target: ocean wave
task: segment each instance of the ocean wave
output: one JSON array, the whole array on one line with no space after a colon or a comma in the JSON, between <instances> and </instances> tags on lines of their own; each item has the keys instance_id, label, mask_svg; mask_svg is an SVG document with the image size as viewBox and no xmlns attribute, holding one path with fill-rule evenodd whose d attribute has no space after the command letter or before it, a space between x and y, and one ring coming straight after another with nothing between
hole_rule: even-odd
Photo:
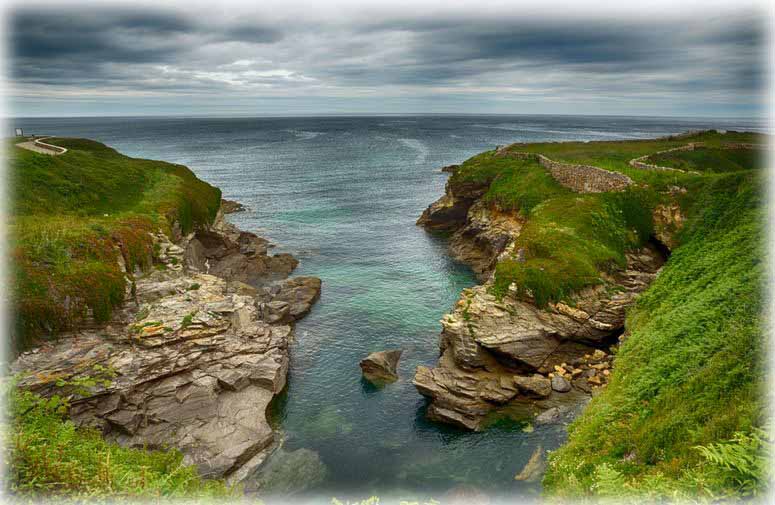
<instances>
[{"instance_id":1,"label":"ocean wave","mask_svg":"<svg viewBox=\"0 0 775 505\"><path fill-rule=\"evenodd\" d=\"M296 136L300 140L307 140L312 139L318 136L323 134L322 132L310 131L299 130L291 129L286 129L285 132L291 133Z\"/></svg>"},{"instance_id":2,"label":"ocean wave","mask_svg":"<svg viewBox=\"0 0 775 505\"><path fill-rule=\"evenodd\" d=\"M410 138L399 138L398 141L407 147L414 150L418 153L415 159L414 164L422 164L426 160L429 150L427 146L422 142L416 139Z\"/></svg>"}]
</instances>

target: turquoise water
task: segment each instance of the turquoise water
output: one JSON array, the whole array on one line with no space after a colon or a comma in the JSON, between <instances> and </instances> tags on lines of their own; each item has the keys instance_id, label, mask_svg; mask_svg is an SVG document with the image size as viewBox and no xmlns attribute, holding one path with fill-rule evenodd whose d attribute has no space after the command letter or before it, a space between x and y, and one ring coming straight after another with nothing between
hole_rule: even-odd
<instances>
[{"instance_id":1,"label":"turquoise water","mask_svg":"<svg viewBox=\"0 0 775 505\"><path fill-rule=\"evenodd\" d=\"M234 223L271 239L278 252L290 252L302 260L296 274L320 276L324 293L310 315L298 324L292 354L288 391L275 405L276 420L285 437L285 451L303 448L318 452L328 476L306 492L320 496L365 497L374 494L437 499L456 486L465 485L508 496L535 496L539 486L513 481L539 443L546 449L556 448L565 437L563 427L541 427L528 434L516 426L496 427L484 433L469 433L425 421L425 402L410 383L416 366L434 364L438 355L439 318L456 302L460 290L476 283L469 269L448 257L444 238L431 236L413 224L423 209L442 194L447 175L438 170L442 165L457 163L478 152L515 141L580 140L650 137L704 127L758 129L762 125L741 121L535 116L465 116L459 117L255 118L204 119L188 118L90 118L13 120L30 133L91 137L131 155L187 164L197 175L222 188L224 196L247 204L249 211L231 216ZM399 382L377 390L362 380L358 362L370 352L390 348L403 348ZM301 470L296 477L302 483L307 477Z\"/></svg>"}]
</instances>

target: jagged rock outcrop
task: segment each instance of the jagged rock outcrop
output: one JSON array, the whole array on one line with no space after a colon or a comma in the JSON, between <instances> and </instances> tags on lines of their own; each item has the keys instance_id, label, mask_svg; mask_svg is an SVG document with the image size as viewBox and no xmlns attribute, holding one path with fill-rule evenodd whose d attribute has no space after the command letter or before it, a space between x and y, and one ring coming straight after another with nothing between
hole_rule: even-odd
<instances>
[{"instance_id":1,"label":"jagged rock outcrop","mask_svg":"<svg viewBox=\"0 0 775 505\"><path fill-rule=\"evenodd\" d=\"M446 185L444 195L425 210L417 221L417 225L421 225L430 230L445 231L456 230L466 222L468 210L487 190L488 184L475 182L455 183L450 178Z\"/></svg>"},{"instance_id":2,"label":"jagged rock outcrop","mask_svg":"<svg viewBox=\"0 0 775 505\"><path fill-rule=\"evenodd\" d=\"M509 212L502 212L495 208L490 207L480 200L469 207L465 225L454 232L449 241L449 249L453 257L470 265L480 280L485 280L493 270L498 257L519 233L525 220L516 214Z\"/></svg>"},{"instance_id":3,"label":"jagged rock outcrop","mask_svg":"<svg viewBox=\"0 0 775 505\"><path fill-rule=\"evenodd\" d=\"M77 424L97 427L107 438L125 446L154 448L171 447L181 450L186 463L195 464L204 477L226 477L234 483L249 475L275 447L276 437L266 418L267 405L285 386L288 367L288 348L294 337L293 322L306 314L320 293L320 279L309 277L272 281L266 276L258 279L254 286L242 283L243 275L230 280L230 270L216 270L222 277L198 271L191 255L191 243L197 241L212 259L241 254L250 261L265 257L265 241L221 222L209 229L196 232L183 247L170 243L162 233L156 236L157 263L162 267L136 279L130 300L106 326L75 331L19 356L12 366L13 373L21 375L19 386L49 396L54 394L71 395L70 415ZM274 318L267 305L286 307L282 317Z\"/></svg>"},{"instance_id":4,"label":"jagged rock outcrop","mask_svg":"<svg viewBox=\"0 0 775 505\"><path fill-rule=\"evenodd\" d=\"M612 285L590 287L579 293L574 308L559 302L541 310L530 302L507 296L500 301L488 292L488 284L464 290L453 311L442 319L441 349L442 355L436 368L418 367L414 382L419 391L432 400L428 410L429 417L475 430L482 429L486 416L500 406L516 402L528 407L524 412L531 414L559 405L576 402L606 380L599 364L606 361L607 354L595 354L597 348L614 343L624 327L625 311L634 301L636 296L648 286L662 264L662 256L653 248L648 247L628 255L628 268L610 279Z\"/></svg>"},{"instance_id":5,"label":"jagged rock outcrop","mask_svg":"<svg viewBox=\"0 0 775 505\"><path fill-rule=\"evenodd\" d=\"M221 199L221 209L224 214L229 214L233 213L242 212L246 210L246 209L241 203L234 201L226 199Z\"/></svg>"},{"instance_id":6,"label":"jagged rock outcrop","mask_svg":"<svg viewBox=\"0 0 775 505\"><path fill-rule=\"evenodd\" d=\"M372 353L361 361L360 364L364 378L372 382L381 383L398 381L397 366L403 350L386 350Z\"/></svg>"},{"instance_id":7,"label":"jagged rock outcrop","mask_svg":"<svg viewBox=\"0 0 775 505\"><path fill-rule=\"evenodd\" d=\"M524 221L519 215L511 212L502 212L479 199L487 191L487 186L480 183L455 183L451 178L446 185L444 196L429 206L416 223L431 231L454 231L449 241L449 250L453 257L470 265L481 281L486 279L494 268L496 260L519 233Z\"/></svg>"},{"instance_id":8,"label":"jagged rock outcrop","mask_svg":"<svg viewBox=\"0 0 775 505\"><path fill-rule=\"evenodd\" d=\"M209 229L199 230L185 240L185 263L188 268L248 284L258 284L286 277L297 267L299 261L289 254L268 255L269 242L253 233L242 231L224 220L222 211Z\"/></svg>"}]
</instances>

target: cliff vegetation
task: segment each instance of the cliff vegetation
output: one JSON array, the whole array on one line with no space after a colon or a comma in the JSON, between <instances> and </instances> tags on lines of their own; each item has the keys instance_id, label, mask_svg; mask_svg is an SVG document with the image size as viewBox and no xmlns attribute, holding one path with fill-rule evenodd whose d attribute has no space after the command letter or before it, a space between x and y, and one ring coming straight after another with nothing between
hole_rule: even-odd
<instances>
[{"instance_id":1,"label":"cliff vegetation","mask_svg":"<svg viewBox=\"0 0 775 505\"><path fill-rule=\"evenodd\" d=\"M15 312L12 344L17 350L27 347L35 340L49 337L86 320L107 321L113 309L124 301L127 276L116 260L120 253L130 280L134 269L151 268L152 240L149 233L161 229L167 233L187 232L214 219L220 203L220 191L195 177L187 167L163 162L131 158L97 142L81 139L49 139L49 143L66 147L69 151L60 157L42 154L15 147L10 148L9 178L10 206L9 248L12 258L12 295Z\"/></svg>"},{"instance_id":2,"label":"cliff vegetation","mask_svg":"<svg viewBox=\"0 0 775 505\"><path fill-rule=\"evenodd\" d=\"M767 460L772 449L765 409L765 360L763 301L765 271L763 137L752 133L710 131L651 140L517 144L473 157L456 169L449 182L448 193L457 202L483 201L495 212L517 212L522 224L511 249L498 256L489 290L498 297L513 296L542 307L561 302L573 307L577 296L586 287L601 285L614 288L610 275L625 268L625 254L650 242L672 254L658 276L627 312L624 339L616 354L608 386L597 391L581 416L570 426L568 443L550 456L543 487L546 495L565 498L598 497L710 500L763 494L769 481ZM537 155L565 164L592 166L625 175L632 181L623 191L575 192L556 183ZM667 170L639 168L630 162L636 159ZM659 222L659 215L678 216L672 223ZM694 142L694 148L668 151Z\"/></svg>"}]
</instances>

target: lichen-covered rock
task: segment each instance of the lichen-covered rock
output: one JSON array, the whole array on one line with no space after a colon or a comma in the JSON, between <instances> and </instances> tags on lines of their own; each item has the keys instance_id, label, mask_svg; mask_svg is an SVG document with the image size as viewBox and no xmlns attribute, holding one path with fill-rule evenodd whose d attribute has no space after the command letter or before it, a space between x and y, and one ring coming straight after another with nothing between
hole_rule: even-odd
<instances>
[{"instance_id":1,"label":"lichen-covered rock","mask_svg":"<svg viewBox=\"0 0 775 505\"><path fill-rule=\"evenodd\" d=\"M386 350L372 353L361 361L360 364L364 378L372 382L379 383L398 381L397 366L403 350Z\"/></svg>"}]
</instances>

